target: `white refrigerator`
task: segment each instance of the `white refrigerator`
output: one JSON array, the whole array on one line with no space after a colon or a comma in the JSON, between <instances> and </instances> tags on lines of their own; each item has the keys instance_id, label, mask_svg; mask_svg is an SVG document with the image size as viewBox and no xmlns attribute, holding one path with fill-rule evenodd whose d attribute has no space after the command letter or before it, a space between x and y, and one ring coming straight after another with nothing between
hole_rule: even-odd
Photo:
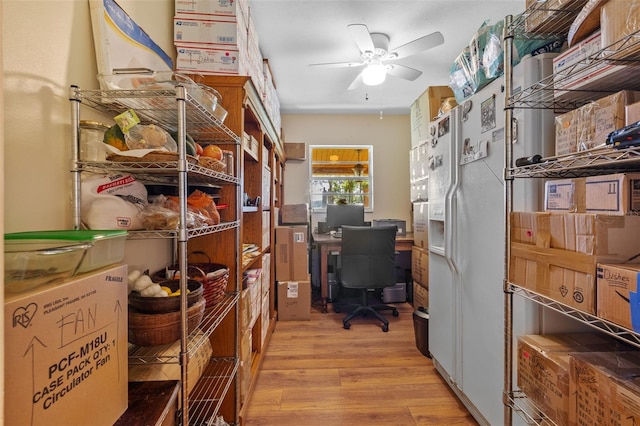
<instances>
[{"instance_id":1,"label":"white refrigerator","mask_svg":"<svg viewBox=\"0 0 640 426\"><path fill-rule=\"evenodd\" d=\"M504 384L504 296L503 289L505 241L504 144L504 80L499 78L444 116L431 123L427 159L429 171L428 188L429 211L428 221L429 261L429 348L435 366L480 424L498 425L504 422L503 388ZM517 132L513 146L514 158L540 154L544 157L553 154L553 112L544 110L523 109L514 111ZM515 92L538 81L551 70L551 57L537 56L524 59L514 70L513 88ZM514 335L539 332L542 322L538 307L527 301L514 299ZM515 182L514 210L538 210L543 195L541 181L521 179Z\"/></svg>"}]
</instances>

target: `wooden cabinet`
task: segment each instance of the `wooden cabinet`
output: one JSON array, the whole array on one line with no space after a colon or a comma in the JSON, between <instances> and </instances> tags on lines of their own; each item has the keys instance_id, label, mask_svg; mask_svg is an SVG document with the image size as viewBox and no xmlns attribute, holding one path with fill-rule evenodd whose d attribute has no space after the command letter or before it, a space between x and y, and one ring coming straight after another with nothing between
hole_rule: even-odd
<instances>
[{"instance_id":1,"label":"wooden cabinet","mask_svg":"<svg viewBox=\"0 0 640 426\"><path fill-rule=\"evenodd\" d=\"M213 341L227 340L231 343L231 336L235 336L239 347L240 361L236 390L236 408L242 423L244 405L250 394L272 332L275 326L275 275L271 257L274 234L273 229L277 219L275 212L281 201L284 152L278 129L274 127L264 107L261 97L248 76L198 76L199 82L215 89L221 96L220 104L229 112L224 124L234 133L238 135L241 141L240 158L236 158L237 175L240 180L239 206L240 228L238 247L243 249L236 253L238 267L236 273L241 294L237 320L219 328L221 333L226 333L226 337L213 335ZM232 255L224 252L235 245L224 239L205 237L189 243L190 249L206 251L214 259ZM261 271L260 279L253 281L253 276L257 270ZM224 409L231 409L229 402ZM237 327L235 334L232 327Z\"/></svg>"}]
</instances>

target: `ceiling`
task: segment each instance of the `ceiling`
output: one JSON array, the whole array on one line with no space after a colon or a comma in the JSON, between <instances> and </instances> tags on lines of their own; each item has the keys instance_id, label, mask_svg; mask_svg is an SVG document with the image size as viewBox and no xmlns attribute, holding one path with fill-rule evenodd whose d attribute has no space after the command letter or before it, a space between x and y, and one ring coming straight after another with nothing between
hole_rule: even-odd
<instances>
[{"instance_id":1,"label":"ceiling","mask_svg":"<svg viewBox=\"0 0 640 426\"><path fill-rule=\"evenodd\" d=\"M447 85L450 66L484 21L494 24L507 15L520 13L525 10L525 0L421 0L413 1L391 0L250 0L250 8L263 57L268 59L279 96L281 113L292 114L352 113L357 114L408 114L410 105L428 86ZM395 62L420 70L424 73L412 82L389 75L383 85L368 87L363 85L352 91L346 90L363 68L328 68L308 67L312 63L360 61L360 53L348 29L348 24L365 24L371 32L386 33L390 38L390 49L437 31L442 33L445 40L444 44Z\"/></svg>"}]
</instances>

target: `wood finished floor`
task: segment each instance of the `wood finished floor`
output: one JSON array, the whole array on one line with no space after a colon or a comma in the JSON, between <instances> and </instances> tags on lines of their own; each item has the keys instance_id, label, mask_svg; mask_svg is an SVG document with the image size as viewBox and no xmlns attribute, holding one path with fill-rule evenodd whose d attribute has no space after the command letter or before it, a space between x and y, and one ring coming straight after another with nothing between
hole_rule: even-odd
<instances>
[{"instance_id":1,"label":"wood finished floor","mask_svg":"<svg viewBox=\"0 0 640 426\"><path fill-rule=\"evenodd\" d=\"M389 331L385 334L374 319L355 319L350 330L343 329L341 321L344 315L332 312L322 315L319 303L313 303L311 321L277 323L251 396L244 420L244 426L289 426L394 425L403 426L420 425L478 425L439 375L430 360L422 355L416 347L412 314L413 310L409 304L398 304L400 316L394 319L390 312L384 314L390 321Z\"/></svg>"}]
</instances>

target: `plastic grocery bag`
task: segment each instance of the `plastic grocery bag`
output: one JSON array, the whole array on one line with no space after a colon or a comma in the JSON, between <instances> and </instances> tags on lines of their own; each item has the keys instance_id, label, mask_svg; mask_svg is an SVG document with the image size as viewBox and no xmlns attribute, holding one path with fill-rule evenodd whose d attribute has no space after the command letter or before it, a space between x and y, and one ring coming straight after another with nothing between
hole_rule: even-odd
<instances>
[{"instance_id":1,"label":"plastic grocery bag","mask_svg":"<svg viewBox=\"0 0 640 426\"><path fill-rule=\"evenodd\" d=\"M144 185L136 180L133 176L125 173L111 174L96 174L84 173L81 188L81 220L90 229L111 230L115 229L136 230L143 229L142 221L138 213L147 206L147 191Z\"/></svg>"}]
</instances>

